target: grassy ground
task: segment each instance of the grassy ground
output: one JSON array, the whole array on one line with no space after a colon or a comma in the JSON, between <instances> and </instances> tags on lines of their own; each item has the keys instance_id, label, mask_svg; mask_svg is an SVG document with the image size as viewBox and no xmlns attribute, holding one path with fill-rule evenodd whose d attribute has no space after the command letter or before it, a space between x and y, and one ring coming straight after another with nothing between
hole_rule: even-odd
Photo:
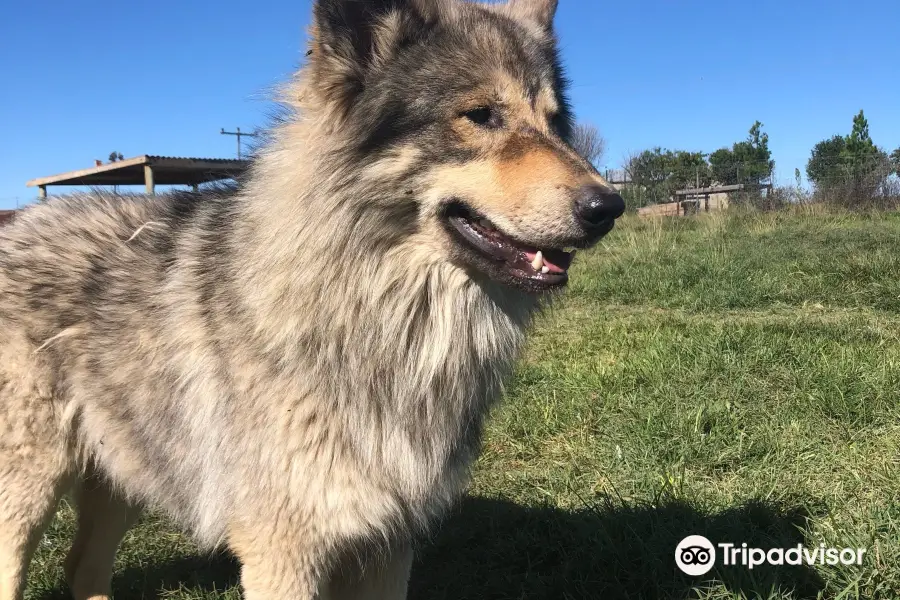
<instances>
[{"instance_id":1,"label":"grassy ground","mask_svg":"<svg viewBox=\"0 0 900 600\"><path fill-rule=\"evenodd\" d=\"M413 599L821 598L900 598L900 215L730 214L661 222L626 220L599 250L579 259L567 298L541 318L505 402L492 419L469 498L421 553L412 578ZM118 598L237 598L235 564L225 556L205 557L161 519L147 516L128 536L121 552L114 584ZM763 548L820 545L868 548L863 566L746 568L720 567L699 579L681 575L674 566L674 546L689 533ZM64 598L60 562L72 532L72 512L64 507L45 540L33 567L28 596L33 599Z\"/></svg>"}]
</instances>

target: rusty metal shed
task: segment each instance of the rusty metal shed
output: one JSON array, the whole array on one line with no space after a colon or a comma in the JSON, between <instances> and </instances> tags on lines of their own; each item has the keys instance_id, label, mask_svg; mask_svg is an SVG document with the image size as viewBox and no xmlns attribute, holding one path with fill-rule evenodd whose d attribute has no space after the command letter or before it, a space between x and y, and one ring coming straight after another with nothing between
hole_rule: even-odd
<instances>
[{"instance_id":1,"label":"rusty metal shed","mask_svg":"<svg viewBox=\"0 0 900 600\"><path fill-rule=\"evenodd\" d=\"M26 183L27 187L37 187L41 198L47 197L47 186L99 186L144 185L147 194L155 194L155 185L188 185L197 188L200 184L238 177L247 170L250 162L246 160L176 157L144 155L136 157L51 176L34 179Z\"/></svg>"}]
</instances>

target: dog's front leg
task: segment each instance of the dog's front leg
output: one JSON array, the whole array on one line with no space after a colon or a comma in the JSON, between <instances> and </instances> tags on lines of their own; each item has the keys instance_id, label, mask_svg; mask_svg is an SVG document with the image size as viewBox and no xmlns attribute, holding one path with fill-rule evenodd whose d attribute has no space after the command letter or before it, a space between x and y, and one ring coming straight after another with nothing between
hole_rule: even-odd
<instances>
[{"instance_id":1,"label":"dog's front leg","mask_svg":"<svg viewBox=\"0 0 900 600\"><path fill-rule=\"evenodd\" d=\"M239 560L241 567L240 577L244 600L320 600L328 596L318 594L324 578L323 570L327 557L327 550L322 546L313 543L313 536L302 536L277 528L263 527L256 531L245 529L240 532L232 531L229 536L229 547Z\"/></svg>"},{"instance_id":2,"label":"dog's front leg","mask_svg":"<svg viewBox=\"0 0 900 600\"><path fill-rule=\"evenodd\" d=\"M334 570L330 581L328 600L405 600L413 557L412 549L405 545L388 553L380 552L367 557L354 556L345 564ZM360 560L365 562L360 566Z\"/></svg>"}]
</instances>

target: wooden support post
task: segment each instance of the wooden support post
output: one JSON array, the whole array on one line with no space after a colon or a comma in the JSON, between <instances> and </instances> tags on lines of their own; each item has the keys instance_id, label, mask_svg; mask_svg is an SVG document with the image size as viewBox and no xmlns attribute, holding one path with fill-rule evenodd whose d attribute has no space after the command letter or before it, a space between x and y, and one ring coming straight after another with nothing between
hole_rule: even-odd
<instances>
[{"instance_id":1,"label":"wooden support post","mask_svg":"<svg viewBox=\"0 0 900 600\"><path fill-rule=\"evenodd\" d=\"M41 199L46 199L47 197L47 192L46 185L42 185L38 186L38 197Z\"/></svg>"},{"instance_id":2,"label":"wooden support post","mask_svg":"<svg viewBox=\"0 0 900 600\"><path fill-rule=\"evenodd\" d=\"M155 195L155 188L153 171L151 165L144 165L144 174L146 194L149 195Z\"/></svg>"}]
</instances>

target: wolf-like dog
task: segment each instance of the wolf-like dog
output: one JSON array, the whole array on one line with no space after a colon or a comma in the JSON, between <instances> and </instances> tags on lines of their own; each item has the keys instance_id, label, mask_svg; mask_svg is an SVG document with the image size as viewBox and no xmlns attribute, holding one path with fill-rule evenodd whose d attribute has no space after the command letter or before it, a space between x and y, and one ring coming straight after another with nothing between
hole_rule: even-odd
<instances>
[{"instance_id":1,"label":"wolf-like dog","mask_svg":"<svg viewBox=\"0 0 900 600\"><path fill-rule=\"evenodd\" d=\"M552 26L556 0L523 0L486 4L449 0L316 0L306 63L281 92L287 111L234 188L140 198L85 193L33 205L0 232L0 600L22 599L29 559L62 494L74 487L79 514L78 531L64 569L76 600L108 598L113 558L124 533L144 505L162 509L209 547L226 546L239 559L244 597L250 600L405 598L414 541L463 493L488 409L497 400L535 311L567 281L573 248L588 248L609 232L624 209L623 200L569 144L571 117Z\"/></svg>"}]
</instances>

